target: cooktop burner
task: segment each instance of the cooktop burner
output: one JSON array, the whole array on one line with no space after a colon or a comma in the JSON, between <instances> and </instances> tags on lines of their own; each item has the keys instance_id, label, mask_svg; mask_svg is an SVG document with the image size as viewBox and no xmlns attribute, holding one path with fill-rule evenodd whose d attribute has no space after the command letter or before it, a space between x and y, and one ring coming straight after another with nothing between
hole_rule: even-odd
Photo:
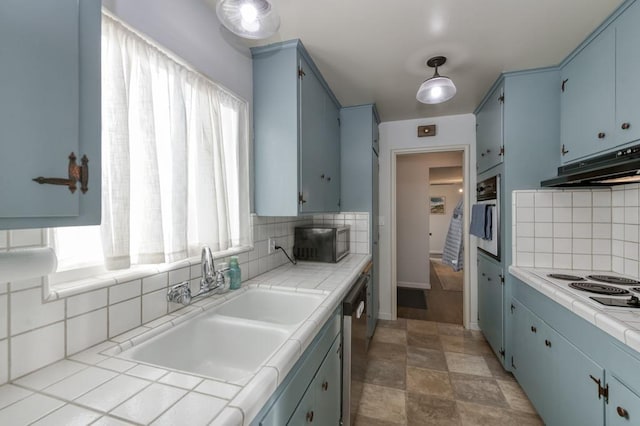
<instances>
[{"instance_id":1,"label":"cooktop burner","mask_svg":"<svg viewBox=\"0 0 640 426\"><path fill-rule=\"evenodd\" d=\"M633 296L628 299L613 298L607 297L590 297L590 299L607 306L621 307L630 308L640 308L640 301L637 297Z\"/></svg>"},{"instance_id":2,"label":"cooktop burner","mask_svg":"<svg viewBox=\"0 0 640 426\"><path fill-rule=\"evenodd\" d=\"M587 278L597 281L603 282L611 284L626 285L635 285L640 284L640 281L638 281L626 278L606 275L589 275Z\"/></svg>"},{"instance_id":3,"label":"cooktop burner","mask_svg":"<svg viewBox=\"0 0 640 426\"><path fill-rule=\"evenodd\" d=\"M561 280L572 281L585 281L585 279L579 276L565 274L557 273L552 273L547 275L547 277Z\"/></svg>"},{"instance_id":4,"label":"cooktop burner","mask_svg":"<svg viewBox=\"0 0 640 426\"><path fill-rule=\"evenodd\" d=\"M575 289L599 294L610 295L624 295L631 294L627 290L620 288L611 286L604 284L584 282L573 282L568 285Z\"/></svg>"}]
</instances>

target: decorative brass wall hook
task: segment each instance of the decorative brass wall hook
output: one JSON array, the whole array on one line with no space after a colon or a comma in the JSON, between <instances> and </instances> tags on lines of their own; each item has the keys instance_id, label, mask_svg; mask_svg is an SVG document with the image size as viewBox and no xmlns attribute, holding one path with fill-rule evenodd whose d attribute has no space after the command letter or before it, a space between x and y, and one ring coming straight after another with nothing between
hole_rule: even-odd
<instances>
[{"instance_id":1,"label":"decorative brass wall hook","mask_svg":"<svg viewBox=\"0 0 640 426\"><path fill-rule=\"evenodd\" d=\"M76 183L78 182L82 183L80 189L83 194L88 191L88 180L89 176L88 165L88 157L84 154L81 160L81 166L77 165L75 153L73 151L69 156L68 175L68 179L62 178L47 178L41 177L33 178L32 180L40 184L47 184L68 186L68 188L71 193L75 193L77 188Z\"/></svg>"}]
</instances>

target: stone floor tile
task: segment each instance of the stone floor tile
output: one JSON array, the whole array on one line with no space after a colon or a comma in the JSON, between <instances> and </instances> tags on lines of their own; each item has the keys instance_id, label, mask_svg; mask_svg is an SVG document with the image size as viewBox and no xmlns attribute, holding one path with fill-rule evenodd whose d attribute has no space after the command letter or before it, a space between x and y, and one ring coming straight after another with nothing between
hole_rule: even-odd
<instances>
[{"instance_id":1,"label":"stone floor tile","mask_svg":"<svg viewBox=\"0 0 640 426\"><path fill-rule=\"evenodd\" d=\"M407 330L411 332L416 332L421 334L432 335L437 335L438 333L437 322L417 320L407 319Z\"/></svg>"},{"instance_id":2,"label":"stone floor tile","mask_svg":"<svg viewBox=\"0 0 640 426\"><path fill-rule=\"evenodd\" d=\"M429 335L408 331L407 334L407 342L408 346L420 347L439 350L442 351L442 346L440 340L440 336L436 335Z\"/></svg>"},{"instance_id":3,"label":"stone floor tile","mask_svg":"<svg viewBox=\"0 0 640 426\"><path fill-rule=\"evenodd\" d=\"M409 393L407 396L407 424L410 426L453 426L461 424L456 405L456 401L424 395Z\"/></svg>"},{"instance_id":4,"label":"stone floor tile","mask_svg":"<svg viewBox=\"0 0 640 426\"><path fill-rule=\"evenodd\" d=\"M504 408L511 408L502 392L495 379L471 375L452 373L450 377L452 387L455 393L455 398L462 401Z\"/></svg>"},{"instance_id":5,"label":"stone floor tile","mask_svg":"<svg viewBox=\"0 0 640 426\"><path fill-rule=\"evenodd\" d=\"M373 340L368 350L367 355L369 359L375 359L396 362L405 363L407 358L407 346L397 344L380 342L380 341Z\"/></svg>"},{"instance_id":6,"label":"stone floor tile","mask_svg":"<svg viewBox=\"0 0 640 426\"><path fill-rule=\"evenodd\" d=\"M463 336L465 330L462 325L445 323L437 323L438 333L441 335L459 336Z\"/></svg>"},{"instance_id":7,"label":"stone floor tile","mask_svg":"<svg viewBox=\"0 0 640 426\"><path fill-rule=\"evenodd\" d=\"M358 410L357 416L371 418L381 421L399 424L406 424L407 420L406 404L405 399L405 392L401 390L364 383L362 396Z\"/></svg>"},{"instance_id":8,"label":"stone floor tile","mask_svg":"<svg viewBox=\"0 0 640 426\"><path fill-rule=\"evenodd\" d=\"M369 359L367 365L364 380L365 383L394 388L404 390L406 387L406 363L402 363Z\"/></svg>"},{"instance_id":9,"label":"stone floor tile","mask_svg":"<svg viewBox=\"0 0 640 426\"><path fill-rule=\"evenodd\" d=\"M447 363L448 370L451 372L475 375L487 377L493 377L483 357L481 356L450 352L445 352L445 356Z\"/></svg>"},{"instance_id":10,"label":"stone floor tile","mask_svg":"<svg viewBox=\"0 0 640 426\"><path fill-rule=\"evenodd\" d=\"M511 381L515 381L514 376L509 372L505 370L501 363L493 353L482 355L493 377L497 379Z\"/></svg>"},{"instance_id":11,"label":"stone floor tile","mask_svg":"<svg viewBox=\"0 0 640 426\"><path fill-rule=\"evenodd\" d=\"M435 370L448 371L445 357L443 352L438 350L418 347L408 346L407 349L407 365L410 366Z\"/></svg>"},{"instance_id":12,"label":"stone floor tile","mask_svg":"<svg viewBox=\"0 0 640 426\"><path fill-rule=\"evenodd\" d=\"M358 415L355 419L355 422L353 426L405 426L407 422L398 423L400 422L387 421L373 418L362 415Z\"/></svg>"},{"instance_id":13,"label":"stone floor tile","mask_svg":"<svg viewBox=\"0 0 640 426\"><path fill-rule=\"evenodd\" d=\"M407 345L407 335L406 331L402 329L390 328L383 328L385 327L376 329L375 333L371 341L378 342L389 343L396 344Z\"/></svg>"},{"instance_id":14,"label":"stone floor tile","mask_svg":"<svg viewBox=\"0 0 640 426\"><path fill-rule=\"evenodd\" d=\"M512 410L504 409L461 401L457 401L457 407L463 426L494 426L498 425L503 426L545 426L539 417L526 413L516 412Z\"/></svg>"},{"instance_id":15,"label":"stone floor tile","mask_svg":"<svg viewBox=\"0 0 640 426\"><path fill-rule=\"evenodd\" d=\"M447 352L456 352L477 355L484 355L493 353L492 349L486 341L475 338L470 338L459 336L441 335L440 338L443 350Z\"/></svg>"},{"instance_id":16,"label":"stone floor tile","mask_svg":"<svg viewBox=\"0 0 640 426\"><path fill-rule=\"evenodd\" d=\"M407 366L407 379L406 386L407 392L434 396L447 399L454 399L454 392L447 372L411 367Z\"/></svg>"},{"instance_id":17,"label":"stone floor tile","mask_svg":"<svg viewBox=\"0 0 640 426\"><path fill-rule=\"evenodd\" d=\"M407 327L407 320L403 318L398 318L398 319L394 321L388 320L378 320L377 327L387 328L406 329Z\"/></svg>"},{"instance_id":18,"label":"stone floor tile","mask_svg":"<svg viewBox=\"0 0 640 426\"><path fill-rule=\"evenodd\" d=\"M533 414L537 414L535 409L520 386L516 382L512 381L497 380L497 383L501 390L510 407L514 410Z\"/></svg>"}]
</instances>

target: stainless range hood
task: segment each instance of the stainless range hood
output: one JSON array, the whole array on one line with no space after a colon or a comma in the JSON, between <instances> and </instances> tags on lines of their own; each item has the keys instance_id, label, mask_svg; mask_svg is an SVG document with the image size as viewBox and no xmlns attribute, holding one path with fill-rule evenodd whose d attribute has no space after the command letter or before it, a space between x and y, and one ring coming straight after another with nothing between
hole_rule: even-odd
<instances>
[{"instance_id":1,"label":"stainless range hood","mask_svg":"<svg viewBox=\"0 0 640 426\"><path fill-rule=\"evenodd\" d=\"M558 168L558 176L541 182L541 186L546 187L582 187L609 186L640 182L640 145L634 146L562 166Z\"/></svg>"}]
</instances>

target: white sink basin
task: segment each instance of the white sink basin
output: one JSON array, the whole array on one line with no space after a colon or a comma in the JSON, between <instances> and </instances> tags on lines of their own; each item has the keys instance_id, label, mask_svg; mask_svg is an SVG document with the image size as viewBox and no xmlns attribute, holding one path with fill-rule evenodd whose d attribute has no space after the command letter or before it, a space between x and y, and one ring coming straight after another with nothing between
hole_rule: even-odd
<instances>
[{"instance_id":1,"label":"white sink basin","mask_svg":"<svg viewBox=\"0 0 640 426\"><path fill-rule=\"evenodd\" d=\"M120 357L159 366L232 382L238 381L255 373L289 337L297 329L297 325L305 320L320 304L326 296L322 294L298 293L293 291L252 288L219 306L193 318L121 353Z\"/></svg>"},{"instance_id":2,"label":"white sink basin","mask_svg":"<svg viewBox=\"0 0 640 426\"><path fill-rule=\"evenodd\" d=\"M298 324L307 318L322 302L325 298L324 294L302 293L284 290L252 288L217 308L216 312L221 315L277 324L288 325Z\"/></svg>"},{"instance_id":3,"label":"white sink basin","mask_svg":"<svg viewBox=\"0 0 640 426\"><path fill-rule=\"evenodd\" d=\"M124 358L228 381L236 381L252 374L260 367L291 334L290 330L248 321L241 322L237 319L215 315L214 311L177 326L120 354Z\"/></svg>"}]
</instances>

